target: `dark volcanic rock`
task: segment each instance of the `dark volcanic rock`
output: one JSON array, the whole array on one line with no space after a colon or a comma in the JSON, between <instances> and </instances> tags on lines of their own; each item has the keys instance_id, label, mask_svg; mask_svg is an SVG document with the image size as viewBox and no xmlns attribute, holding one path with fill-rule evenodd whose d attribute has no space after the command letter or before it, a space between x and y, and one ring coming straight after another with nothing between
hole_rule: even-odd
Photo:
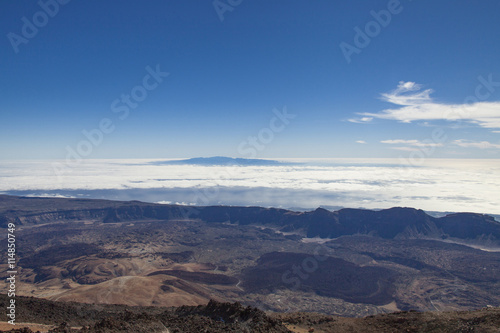
<instances>
[{"instance_id":1,"label":"dark volcanic rock","mask_svg":"<svg viewBox=\"0 0 500 333\"><path fill-rule=\"evenodd\" d=\"M8 222L14 222L18 225L88 220L108 223L144 220L172 220L199 219L210 223L221 222L244 225L267 225L279 228L283 231L291 232L296 231L311 237L334 238L346 235L363 234L376 236L387 239L406 239L417 238L457 240L472 243L500 247L500 224L488 215L469 213L452 214L439 218L434 218L423 211L411 208L394 208L377 211L357 209L344 209L334 212L319 208L311 212L295 212L282 209L255 207L237 207L223 206L195 207L144 203L135 201L125 202L97 200L39 198L26 198L0 195L0 227L5 227Z\"/></svg>"},{"instance_id":2,"label":"dark volcanic rock","mask_svg":"<svg viewBox=\"0 0 500 333\"><path fill-rule=\"evenodd\" d=\"M366 266L362 267L338 258L328 257L317 257L301 253L289 253L273 252L261 256L257 262L257 266L246 269L243 274L244 281L243 286L248 292L267 293L275 289L288 289L314 292L321 296L340 298L348 302L381 305L389 303L393 300L391 282L396 278L397 274L387 268Z\"/></svg>"},{"instance_id":3,"label":"dark volcanic rock","mask_svg":"<svg viewBox=\"0 0 500 333\"><path fill-rule=\"evenodd\" d=\"M285 324L295 328L301 332L371 332L375 333L390 332L498 332L500 325L500 308L486 308L474 311L448 312L422 312L407 311L357 318L347 318L310 313L295 313L267 314L253 307L245 307L237 303L223 303L212 301L202 306L184 306L176 308L130 307L111 305L96 305L58 302L22 297L17 297L18 304L23 311L20 311L16 327L12 330L2 332L33 333L29 328L24 328L20 323L26 322L47 324L57 326L49 333L118 333L161 332L182 333L220 332L265 333L290 333ZM6 305L8 301L7 295L0 295L0 307ZM80 325L81 329L71 328Z\"/></svg>"},{"instance_id":4,"label":"dark volcanic rock","mask_svg":"<svg viewBox=\"0 0 500 333\"><path fill-rule=\"evenodd\" d=\"M245 307L238 303L221 303L211 300L207 305L199 306L184 306L177 308L131 307L112 305L95 305L49 301L35 298L17 297L17 304L20 311L16 319L17 323L26 322L49 324L55 324L59 327L49 331L53 333L70 332L86 332L90 333L105 332L168 332L174 333L187 332L209 332L220 333L224 332L267 333L280 333L291 332L277 319L271 318L262 311L251 307ZM6 305L9 300L6 295L0 295L0 306ZM13 332L20 332L31 333L29 329L21 328ZM82 329L71 329L70 326L83 326Z\"/></svg>"}]
</instances>

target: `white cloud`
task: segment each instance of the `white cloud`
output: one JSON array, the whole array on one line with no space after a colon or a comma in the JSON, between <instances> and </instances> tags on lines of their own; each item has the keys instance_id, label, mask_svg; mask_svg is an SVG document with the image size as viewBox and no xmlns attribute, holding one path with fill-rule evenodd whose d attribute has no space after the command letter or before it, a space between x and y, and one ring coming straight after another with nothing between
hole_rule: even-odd
<instances>
[{"instance_id":1,"label":"white cloud","mask_svg":"<svg viewBox=\"0 0 500 333\"><path fill-rule=\"evenodd\" d=\"M440 143L428 142L424 142L417 140L407 140L398 139L394 140L385 140L381 141L381 143L388 144L405 144L416 147L440 147L443 145Z\"/></svg>"},{"instance_id":2,"label":"white cloud","mask_svg":"<svg viewBox=\"0 0 500 333\"><path fill-rule=\"evenodd\" d=\"M482 127L495 129L500 128L500 102L481 102L457 104L448 104L435 102L430 95L434 90L428 89L421 91L422 86L413 82L401 82L395 90L381 95L381 99L385 101L400 106L396 108L386 109L377 113L360 113L361 118L357 119L350 119L349 121L357 123L365 123L364 119L376 118L392 120L408 123L415 121L445 120L448 121L466 121Z\"/></svg>"},{"instance_id":3,"label":"white cloud","mask_svg":"<svg viewBox=\"0 0 500 333\"><path fill-rule=\"evenodd\" d=\"M413 82L406 82L400 81L397 88L391 92L382 94L382 99L388 102L398 105L402 105L407 106L424 103L430 100L430 93L432 93L432 89L428 89L418 93L407 94L405 93L419 91L422 86Z\"/></svg>"},{"instance_id":4,"label":"white cloud","mask_svg":"<svg viewBox=\"0 0 500 333\"><path fill-rule=\"evenodd\" d=\"M403 92L419 90L421 89L421 85L417 84L414 82L408 82L400 81L396 90L398 92Z\"/></svg>"},{"instance_id":5,"label":"white cloud","mask_svg":"<svg viewBox=\"0 0 500 333\"><path fill-rule=\"evenodd\" d=\"M348 119L349 122L358 123L367 123L372 121L373 119L373 117L362 117L358 119L354 118Z\"/></svg>"},{"instance_id":6,"label":"white cloud","mask_svg":"<svg viewBox=\"0 0 500 333\"><path fill-rule=\"evenodd\" d=\"M366 141L362 140L357 140L356 143L362 144L366 144Z\"/></svg>"},{"instance_id":7,"label":"white cloud","mask_svg":"<svg viewBox=\"0 0 500 333\"><path fill-rule=\"evenodd\" d=\"M414 151L418 151L421 149L414 147L391 147L391 149L403 151L407 151L411 152Z\"/></svg>"},{"instance_id":8,"label":"white cloud","mask_svg":"<svg viewBox=\"0 0 500 333\"><path fill-rule=\"evenodd\" d=\"M39 197L56 198L76 198L75 196L69 195L65 195L57 193L31 193L33 194L28 194L23 196L30 197Z\"/></svg>"},{"instance_id":9,"label":"white cloud","mask_svg":"<svg viewBox=\"0 0 500 333\"><path fill-rule=\"evenodd\" d=\"M487 141L476 142L467 140L461 140L454 140L452 143L461 147L469 148L490 149L500 149L500 144L497 144L491 143Z\"/></svg>"}]
</instances>

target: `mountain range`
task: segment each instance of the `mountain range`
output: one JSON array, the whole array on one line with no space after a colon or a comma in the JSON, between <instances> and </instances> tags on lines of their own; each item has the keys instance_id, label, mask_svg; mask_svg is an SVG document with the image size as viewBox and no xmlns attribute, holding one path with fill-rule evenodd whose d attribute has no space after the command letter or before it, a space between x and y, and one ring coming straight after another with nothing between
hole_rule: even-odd
<instances>
[{"instance_id":1,"label":"mountain range","mask_svg":"<svg viewBox=\"0 0 500 333\"><path fill-rule=\"evenodd\" d=\"M453 213L440 217L433 217L418 209L397 207L383 210L343 209L332 211L321 208L304 212L262 207L166 205L134 201L23 197L0 195L0 228L6 228L10 222L16 224L17 295L32 296L58 302L67 301L101 304L122 304L132 306L205 306L211 299L217 302L235 302L273 312L318 312L327 315L358 317L398 311L472 310L488 306L500 306L500 224L491 216L473 213ZM0 262L0 279L8 276L6 264ZM6 230L0 240L1 246L7 247Z\"/></svg>"},{"instance_id":2,"label":"mountain range","mask_svg":"<svg viewBox=\"0 0 500 333\"><path fill-rule=\"evenodd\" d=\"M297 212L283 209L256 207L214 206L202 207L145 203L136 201L126 202L119 202L100 200L52 198L33 198L6 196L0 196L0 227L4 227L9 222L15 222L21 225L63 221L75 221L87 219L99 220L105 223L151 219L156 220L183 219L198 219L210 223L226 223L244 225L261 225L275 228L281 232L294 233L309 238L335 238L348 235L366 235L375 236L385 239L432 239L488 247L500 248L500 223L489 215L473 213L454 213L438 218L433 217L418 209L397 207L378 211L359 209L343 209L336 211L331 211L321 208L307 212Z\"/></svg>"}]
</instances>

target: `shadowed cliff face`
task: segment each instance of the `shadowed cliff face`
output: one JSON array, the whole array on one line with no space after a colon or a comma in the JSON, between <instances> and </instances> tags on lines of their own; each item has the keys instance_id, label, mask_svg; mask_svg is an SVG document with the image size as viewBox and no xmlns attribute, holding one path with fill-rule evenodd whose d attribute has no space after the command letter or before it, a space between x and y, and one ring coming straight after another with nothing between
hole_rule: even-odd
<instances>
[{"instance_id":1,"label":"shadowed cliff face","mask_svg":"<svg viewBox=\"0 0 500 333\"><path fill-rule=\"evenodd\" d=\"M394 208L378 211L355 209L344 209L334 212L319 208L310 212L295 212L282 209L255 207L238 207L220 206L198 207L153 204L134 201L124 202L101 200L34 198L0 196L0 226L5 227L8 222L14 222L19 225L27 225L71 221L95 221L107 223L143 220L160 220L193 219L208 222L225 222L242 225L266 225L284 232L294 232L309 237L334 238L347 235L364 234L389 239L425 238L430 239L445 239L468 242L478 245L500 247L500 224L488 215L469 213L458 213L439 218L430 217L424 211L411 208Z\"/></svg>"}]
</instances>

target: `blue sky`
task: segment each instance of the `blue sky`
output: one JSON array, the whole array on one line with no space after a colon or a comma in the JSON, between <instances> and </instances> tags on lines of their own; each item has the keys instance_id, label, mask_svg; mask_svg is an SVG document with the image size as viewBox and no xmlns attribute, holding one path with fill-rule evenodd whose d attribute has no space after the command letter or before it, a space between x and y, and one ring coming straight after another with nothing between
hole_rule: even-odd
<instances>
[{"instance_id":1,"label":"blue sky","mask_svg":"<svg viewBox=\"0 0 500 333\"><path fill-rule=\"evenodd\" d=\"M169 158L218 155L271 158L290 157L355 157L498 158L500 154L500 1L371 1L219 0L219 14L211 1L70 1L42 0L52 15L44 14L42 6L35 1L3 0L0 4L0 88L2 92L0 103L0 159L65 158L70 150L87 158ZM120 98L133 92L139 99L125 116L116 108L128 106ZM366 45L356 44L356 27L372 36ZM346 59L341 47L347 44L358 50ZM250 137L255 137L260 148L251 156ZM290 116L284 123L274 118L285 109ZM91 142L81 131L102 132ZM156 80L151 76L150 71L169 72ZM36 35L23 25L38 23ZM386 21L378 24L372 12L378 13ZM104 118L108 134L98 128Z\"/></svg>"}]
</instances>

